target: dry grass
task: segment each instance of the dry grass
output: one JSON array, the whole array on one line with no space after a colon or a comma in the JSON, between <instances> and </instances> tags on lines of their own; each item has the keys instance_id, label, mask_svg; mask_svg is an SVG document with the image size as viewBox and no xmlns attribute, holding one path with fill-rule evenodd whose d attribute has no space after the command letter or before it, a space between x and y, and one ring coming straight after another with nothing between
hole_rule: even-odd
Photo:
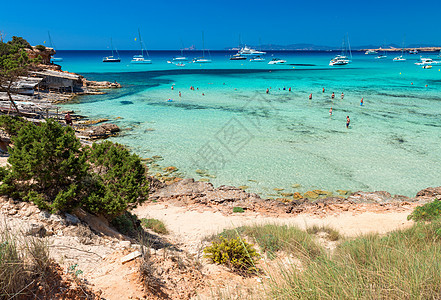
<instances>
[{"instance_id":1,"label":"dry grass","mask_svg":"<svg viewBox=\"0 0 441 300\"><path fill-rule=\"evenodd\" d=\"M36 281L40 283L45 282L46 277L49 276L49 267L51 263L49 256L48 245L43 240L32 237L25 237L21 235L14 235L5 227L0 230L0 298L5 298L7 299L16 297L20 298L32 296Z\"/></svg>"},{"instance_id":2,"label":"dry grass","mask_svg":"<svg viewBox=\"0 0 441 300\"><path fill-rule=\"evenodd\" d=\"M325 237L331 241L336 241L342 238L339 232L333 228L323 225L321 226L315 225L306 229L307 233L312 234L317 234L321 232L325 233L328 235Z\"/></svg>"}]
</instances>

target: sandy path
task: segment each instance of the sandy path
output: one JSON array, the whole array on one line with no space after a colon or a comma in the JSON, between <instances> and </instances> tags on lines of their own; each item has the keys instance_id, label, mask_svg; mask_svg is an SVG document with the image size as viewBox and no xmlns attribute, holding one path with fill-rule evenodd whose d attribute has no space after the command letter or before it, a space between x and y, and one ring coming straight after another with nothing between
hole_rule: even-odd
<instances>
[{"instance_id":1,"label":"sandy path","mask_svg":"<svg viewBox=\"0 0 441 300\"><path fill-rule=\"evenodd\" d=\"M368 212L360 213L355 215L350 212L344 212L336 216L328 216L323 218L319 218L311 215L303 214L290 217L279 218L262 216L254 213L249 213L237 214L225 216L218 212L208 211L201 212L181 207L163 204L147 204L139 207L133 211L141 218L153 218L158 219L164 222L175 240L184 244L190 246L190 251L196 251L201 243L201 240L208 235L215 234L226 228L232 228L243 225L272 223L296 225L301 228L305 228L314 225L328 225L338 230L342 234L346 236L354 236L366 233L385 233L400 228L411 226L413 222L407 221L407 217L411 211L379 213Z\"/></svg>"}]
</instances>

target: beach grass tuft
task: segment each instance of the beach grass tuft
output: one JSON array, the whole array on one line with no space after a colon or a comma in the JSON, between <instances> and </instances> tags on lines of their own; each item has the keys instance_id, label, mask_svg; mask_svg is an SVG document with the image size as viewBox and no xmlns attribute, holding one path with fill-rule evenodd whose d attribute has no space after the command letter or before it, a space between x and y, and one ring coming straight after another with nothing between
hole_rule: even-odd
<instances>
[{"instance_id":1,"label":"beach grass tuft","mask_svg":"<svg viewBox=\"0 0 441 300\"><path fill-rule=\"evenodd\" d=\"M141 225L142 223L143 227L150 229L157 233L162 234L167 234L169 233L168 230L163 222L157 219L149 218L151 219L142 218L141 221Z\"/></svg>"},{"instance_id":2,"label":"beach grass tuft","mask_svg":"<svg viewBox=\"0 0 441 300\"><path fill-rule=\"evenodd\" d=\"M327 238L331 241L336 241L342 238L339 232L333 228L328 226L322 225L321 226L315 225L311 226L313 227L308 227L306 231L310 234L317 234L321 232L322 232L327 234Z\"/></svg>"},{"instance_id":3,"label":"beach grass tuft","mask_svg":"<svg viewBox=\"0 0 441 300\"><path fill-rule=\"evenodd\" d=\"M429 224L416 224L408 229L396 231L384 236L376 234L369 234L342 241L332 255L321 255L313 259L308 260L301 271L295 266L281 267L272 275L269 284L270 296L276 296L281 299L434 299L439 298L441 290L441 223L439 220Z\"/></svg>"}]
</instances>

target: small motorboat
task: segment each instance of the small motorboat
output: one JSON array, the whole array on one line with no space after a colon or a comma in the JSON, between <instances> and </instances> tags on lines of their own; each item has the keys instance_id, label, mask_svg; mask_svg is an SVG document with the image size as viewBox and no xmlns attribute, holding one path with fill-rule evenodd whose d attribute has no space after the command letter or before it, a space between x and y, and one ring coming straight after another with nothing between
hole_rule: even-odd
<instances>
[{"instance_id":1,"label":"small motorboat","mask_svg":"<svg viewBox=\"0 0 441 300\"><path fill-rule=\"evenodd\" d=\"M212 61L213 60L202 57L198 57L200 58L195 58L193 59L193 63L211 63Z\"/></svg>"},{"instance_id":2,"label":"small motorboat","mask_svg":"<svg viewBox=\"0 0 441 300\"><path fill-rule=\"evenodd\" d=\"M108 57L104 57L102 61L105 62L120 62L121 60L118 56L117 58L113 56L106 56Z\"/></svg>"},{"instance_id":3,"label":"small motorboat","mask_svg":"<svg viewBox=\"0 0 441 300\"><path fill-rule=\"evenodd\" d=\"M407 60L401 55L396 57L392 60L395 62L402 62Z\"/></svg>"},{"instance_id":4,"label":"small motorboat","mask_svg":"<svg viewBox=\"0 0 441 300\"><path fill-rule=\"evenodd\" d=\"M248 59L246 57L241 55L238 53L239 54L235 54L230 57L230 60L244 60Z\"/></svg>"},{"instance_id":5,"label":"small motorboat","mask_svg":"<svg viewBox=\"0 0 441 300\"><path fill-rule=\"evenodd\" d=\"M272 64L270 65L277 64L282 64L286 63L286 61L282 59L277 58L273 58L268 64Z\"/></svg>"},{"instance_id":6,"label":"small motorboat","mask_svg":"<svg viewBox=\"0 0 441 300\"><path fill-rule=\"evenodd\" d=\"M378 54L378 52L374 50L370 50L372 49L368 50L365 52L365 56L366 55Z\"/></svg>"},{"instance_id":7,"label":"small motorboat","mask_svg":"<svg viewBox=\"0 0 441 300\"><path fill-rule=\"evenodd\" d=\"M258 56L257 57L251 58L248 60L251 62L264 62L265 60L265 58Z\"/></svg>"},{"instance_id":8,"label":"small motorboat","mask_svg":"<svg viewBox=\"0 0 441 300\"><path fill-rule=\"evenodd\" d=\"M432 65L423 65L422 68L425 69L431 69L432 67Z\"/></svg>"},{"instance_id":9,"label":"small motorboat","mask_svg":"<svg viewBox=\"0 0 441 300\"><path fill-rule=\"evenodd\" d=\"M149 59L145 59L143 55L137 55L133 56L133 57L131 61L131 64L150 64L153 62Z\"/></svg>"},{"instance_id":10,"label":"small motorboat","mask_svg":"<svg viewBox=\"0 0 441 300\"><path fill-rule=\"evenodd\" d=\"M177 57L173 57L173 58L172 60L176 62L188 61L188 58L183 56L179 56Z\"/></svg>"},{"instance_id":11,"label":"small motorboat","mask_svg":"<svg viewBox=\"0 0 441 300\"><path fill-rule=\"evenodd\" d=\"M426 58L420 57L420 60L414 64L419 65L421 65L426 66L424 65L440 64L441 62L439 61L435 61L431 58Z\"/></svg>"},{"instance_id":12,"label":"small motorboat","mask_svg":"<svg viewBox=\"0 0 441 300\"><path fill-rule=\"evenodd\" d=\"M414 50L410 50L409 53L410 54L418 54L418 50L416 49L412 49Z\"/></svg>"}]
</instances>

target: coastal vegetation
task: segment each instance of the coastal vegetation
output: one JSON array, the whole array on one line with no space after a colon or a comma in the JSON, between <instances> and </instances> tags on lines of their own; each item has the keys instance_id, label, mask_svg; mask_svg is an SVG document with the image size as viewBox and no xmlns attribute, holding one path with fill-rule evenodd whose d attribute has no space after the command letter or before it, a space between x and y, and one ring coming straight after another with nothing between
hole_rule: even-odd
<instances>
[{"instance_id":1,"label":"coastal vegetation","mask_svg":"<svg viewBox=\"0 0 441 300\"><path fill-rule=\"evenodd\" d=\"M375 234L367 234L352 238L344 238L334 229L316 226L304 231L298 228L289 226L267 225L246 226L224 231L211 239L218 243L232 238L239 239L250 239L256 242L262 252L271 252L274 258L289 257L289 263L276 261L271 267L264 267L263 271L267 278L264 282L264 292L254 292L251 298L286 299L431 299L438 298L441 292L441 263L441 218L434 218L432 222L417 222L411 228L394 231L385 235ZM326 249L315 235L321 232L326 232L329 240L339 241L331 251ZM436 200L426 207L433 207L440 202ZM214 247L208 248L212 252Z\"/></svg>"},{"instance_id":2,"label":"coastal vegetation","mask_svg":"<svg viewBox=\"0 0 441 300\"><path fill-rule=\"evenodd\" d=\"M205 257L209 259L213 263L225 265L233 271L243 274L253 274L257 272L256 261L260 256L254 247L239 237L231 238L226 238L221 236L218 241L214 241L211 246L205 248L204 251Z\"/></svg>"},{"instance_id":3,"label":"coastal vegetation","mask_svg":"<svg viewBox=\"0 0 441 300\"><path fill-rule=\"evenodd\" d=\"M12 91L15 84L21 76L26 76L31 68L41 62L41 56L38 56L34 59L30 59L25 49L32 49L31 45L24 39L20 37L13 36L11 41L6 42L0 41L0 91L3 91L7 93L9 100L19 114L20 112L12 97Z\"/></svg>"},{"instance_id":4,"label":"coastal vegetation","mask_svg":"<svg viewBox=\"0 0 441 300\"><path fill-rule=\"evenodd\" d=\"M169 233L164 223L161 221L157 219L152 218L146 219L148 218L142 218L141 221L142 226L145 228L151 229L153 231L160 234L167 234Z\"/></svg>"},{"instance_id":5,"label":"coastal vegetation","mask_svg":"<svg viewBox=\"0 0 441 300\"><path fill-rule=\"evenodd\" d=\"M106 141L101 144L95 144L90 147L82 146L70 126L63 126L57 122L49 119L38 126L30 122L23 121L14 117L3 116L0 120L0 127L7 129L12 134L11 139L13 146L9 148L10 155L9 160L10 168L2 168L3 182L0 188L0 193L16 198L34 202L39 208L54 211L71 211L76 208L81 208L94 214L100 214L110 219L122 214L128 209L133 207L147 199L149 187L146 176L146 171L138 156L129 152L124 146ZM18 131L19 124L23 124Z\"/></svg>"},{"instance_id":6,"label":"coastal vegetation","mask_svg":"<svg viewBox=\"0 0 441 300\"><path fill-rule=\"evenodd\" d=\"M416 207L414 211L408 216L408 220L421 221L431 221L433 220L441 217L441 199L434 199L433 201L425 204L421 206Z\"/></svg>"}]
</instances>

